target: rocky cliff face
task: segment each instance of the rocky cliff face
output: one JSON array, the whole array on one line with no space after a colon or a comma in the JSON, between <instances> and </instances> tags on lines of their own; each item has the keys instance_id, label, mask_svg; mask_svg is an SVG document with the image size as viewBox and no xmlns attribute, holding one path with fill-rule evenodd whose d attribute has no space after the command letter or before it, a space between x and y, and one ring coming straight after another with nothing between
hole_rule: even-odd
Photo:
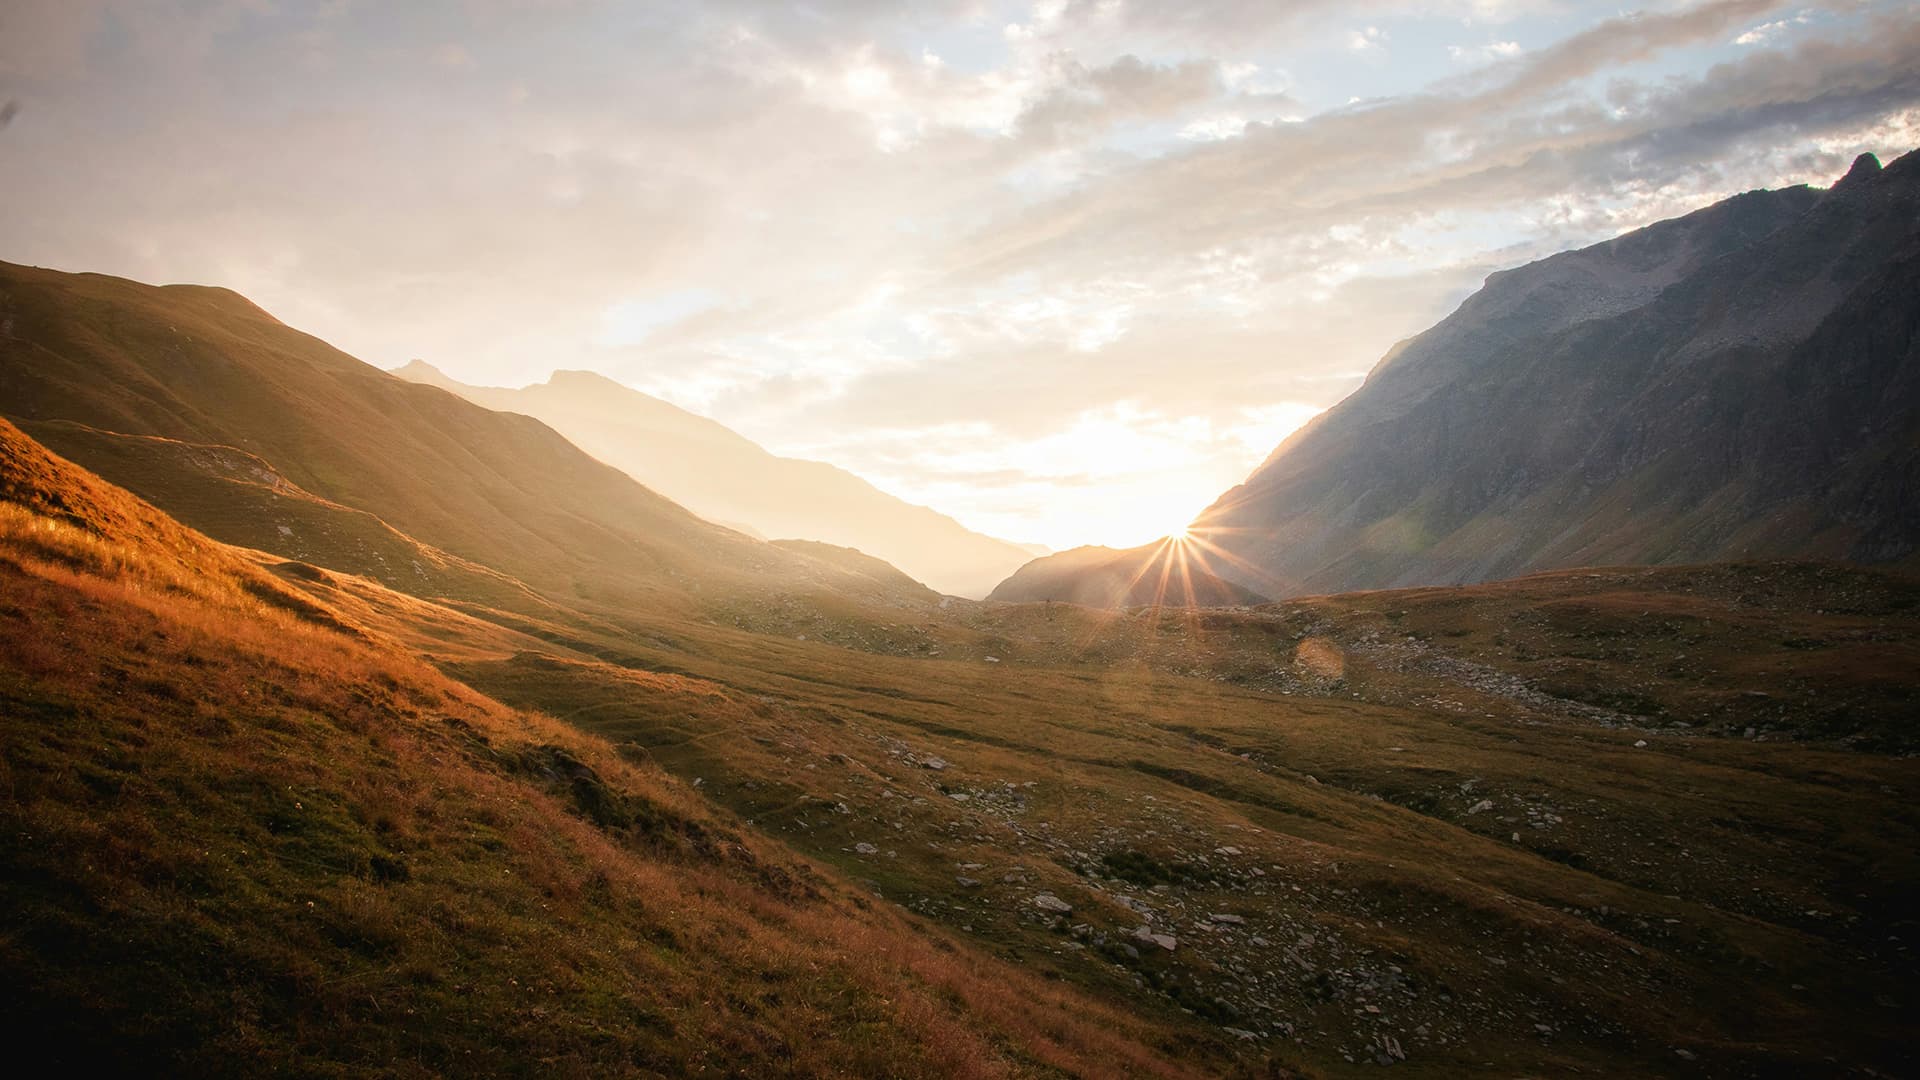
<instances>
[{"instance_id":1,"label":"rocky cliff face","mask_svg":"<svg viewBox=\"0 0 1920 1080\"><path fill-rule=\"evenodd\" d=\"M1910 562L1920 550L1920 386L1916 386L1916 324L1920 322L1920 155L1909 154L1885 168L1864 156L1834 188L1753 192L1604 243L1496 274L1449 318L1391 351L1356 393L1303 429L1197 519L1193 531L1234 555L1213 568L1269 595L1481 580L1552 568L1613 563L1677 563L1774 555Z\"/></svg>"}]
</instances>

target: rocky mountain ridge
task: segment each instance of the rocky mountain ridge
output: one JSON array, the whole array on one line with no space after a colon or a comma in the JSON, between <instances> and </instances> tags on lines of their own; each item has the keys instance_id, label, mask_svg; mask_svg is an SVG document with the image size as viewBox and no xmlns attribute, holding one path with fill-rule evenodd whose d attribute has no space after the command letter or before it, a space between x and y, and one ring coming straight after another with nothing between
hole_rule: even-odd
<instances>
[{"instance_id":1,"label":"rocky mountain ridge","mask_svg":"<svg viewBox=\"0 0 1920 1080\"><path fill-rule=\"evenodd\" d=\"M1920 314L1920 157L1909 154L1883 169L1867 155L1827 192L1802 187L1749 193L1616 239L1500 273L1436 327L1394 348L1355 393L1288 439L1241 485L1224 494L1194 522L1194 531L1225 551L1216 571L1273 595L1472 581L1577 565L1679 563L1762 557L1841 558L1864 562L1912 560L1920 543L1920 392L1916 329Z\"/></svg>"}]
</instances>

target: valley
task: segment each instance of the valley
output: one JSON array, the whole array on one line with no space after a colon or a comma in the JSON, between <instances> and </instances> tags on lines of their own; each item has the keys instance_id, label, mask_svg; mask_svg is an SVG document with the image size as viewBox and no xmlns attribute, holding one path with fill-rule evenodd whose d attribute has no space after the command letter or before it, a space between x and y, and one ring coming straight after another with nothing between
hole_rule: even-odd
<instances>
[{"instance_id":1,"label":"valley","mask_svg":"<svg viewBox=\"0 0 1920 1080\"><path fill-rule=\"evenodd\" d=\"M979 602L938 589L841 537L761 537L701 517L538 420L363 364L226 290L0 265L0 948L8 1029L71 1068L211 1075L1363 1076L1388 1067L1422 1076L1881 1076L1909 1074L1920 861L1920 594L1910 530L1912 304L1886 302L1915 265L1907 242L1874 229L1910 211L1914 157L1857 170L1831 192L1765 192L1501 279L1286 445L1185 535L1134 549L1079 548L1027 562ZM1681 362L1749 281L1698 278L1844 218L1859 227L1792 347L1715 351L1699 363L1860 361L1810 415L1735 425L1743 444L1813 437L1843 483L1770 483L1742 450L1735 479L1626 514L1623 492L1659 488L1689 446L1642 447L1647 472L1546 481L1472 463L1415 475L1487 388L1558 393L1538 365L1513 378L1448 371L1465 360L1530 356L1524 344L1443 354L1446 342L1516 334L1514 310L1546 318L1562 375L1605 335L1683 327L1657 383L1706 377ZM1558 296L1598 260L1625 260L1643 275L1557 321L1515 283ZM1287 520L1260 520L1290 491L1326 498ZM1679 404L1663 430L1708 430ZM1362 440L1354 416L1396 435Z\"/></svg>"}]
</instances>

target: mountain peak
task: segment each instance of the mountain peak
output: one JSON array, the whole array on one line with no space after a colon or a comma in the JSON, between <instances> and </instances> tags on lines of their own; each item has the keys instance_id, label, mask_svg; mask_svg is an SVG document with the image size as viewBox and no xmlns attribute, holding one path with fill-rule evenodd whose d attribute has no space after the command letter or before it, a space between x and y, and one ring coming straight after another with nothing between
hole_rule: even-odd
<instances>
[{"instance_id":1,"label":"mountain peak","mask_svg":"<svg viewBox=\"0 0 1920 1080\"><path fill-rule=\"evenodd\" d=\"M421 358L414 358L402 366L389 370L388 374L407 381L456 392L460 384L442 370Z\"/></svg>"},{"instance_id":2,"label":"mountain peak","mask_svg":"<svg viewBox=\"0 0 1920 1080\"><path fill-rule=\"evenodd\" d=\"M1882 166L1876 155L1870 152L1860 154L1855 160L1847 173L1838 183L1847 184L1874 176L1881 172Z\"/></svg>"},{"instance_id":3,"label":"mountain peak","mask_svg":"<svg viewBox=\"0 0 1920 1080\"><path fill-rule=\"evenodd\" d=\"M445 378L445 372L421 358L415 358L389 372L400 377L412 379L416 381L426 376Z\"/></svg>"},{"instance_id":4,"label":"mountain peak","mask_svg":"<svg viewBox=\"0 0 1920 1080\"><path fill-rule=\"evenodd\" d=\"M1913 389L1920 358L1908 344L1920 225L1920 159L1910 154L1885 166L1868 153L1825 193L1796 188L1740 196L1590 248L1557 255L1497 277L1445 320L1401 349L1361 389L1284 443L1246 482L1223 495L1198 521L1233 558L1226 573L1249 564L1297 594L1488 579L1570 566L1786 556L1894 561L1920 550L1920 528L1880 491L1901 491L1902 441L1916 424ZM1823 523L1843 521L1856 532L1842 536Z\"/></svg>"},{"instance_id":5,"label":"mountain peak","mask_svg":"<svg viewBox=\"0 0 1920 1080\"><path fill-rule=\"evenodd\" d=\"M580 369L553 370L548 379L548 385L597 386L612 385L627 389L624 385L605 375L595 371Z\"/></svg>"}]
</instances>

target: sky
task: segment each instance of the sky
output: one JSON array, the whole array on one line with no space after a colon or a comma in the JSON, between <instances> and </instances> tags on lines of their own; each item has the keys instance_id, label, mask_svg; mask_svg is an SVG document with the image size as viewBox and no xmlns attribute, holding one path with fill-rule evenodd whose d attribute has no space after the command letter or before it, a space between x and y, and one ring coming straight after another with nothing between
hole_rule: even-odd
<instances>
[{"instance_id":1,"label":"sky","mask_svg":"<svg viewBox=\"0 0 1920 1080\"><path fill-rule=\"evenodd\" d=\"M558 369L592 369L724 423L778 453L829 461L984 532L1025 543L1134 545L1176 530L1263 460L1285 434L1352 391L1391 344L1439 320L1492 272L1760 187L1833 182L1860 151L1890 158L1920 145L1920 3L1741 0L1600 4L1539 0L1043 0L1036 2L635 3L603 0L0 0L0 260L235 288L290 323L383 368L422 358L469 384L524 386Z\"/></svg>"}]
</instances>

